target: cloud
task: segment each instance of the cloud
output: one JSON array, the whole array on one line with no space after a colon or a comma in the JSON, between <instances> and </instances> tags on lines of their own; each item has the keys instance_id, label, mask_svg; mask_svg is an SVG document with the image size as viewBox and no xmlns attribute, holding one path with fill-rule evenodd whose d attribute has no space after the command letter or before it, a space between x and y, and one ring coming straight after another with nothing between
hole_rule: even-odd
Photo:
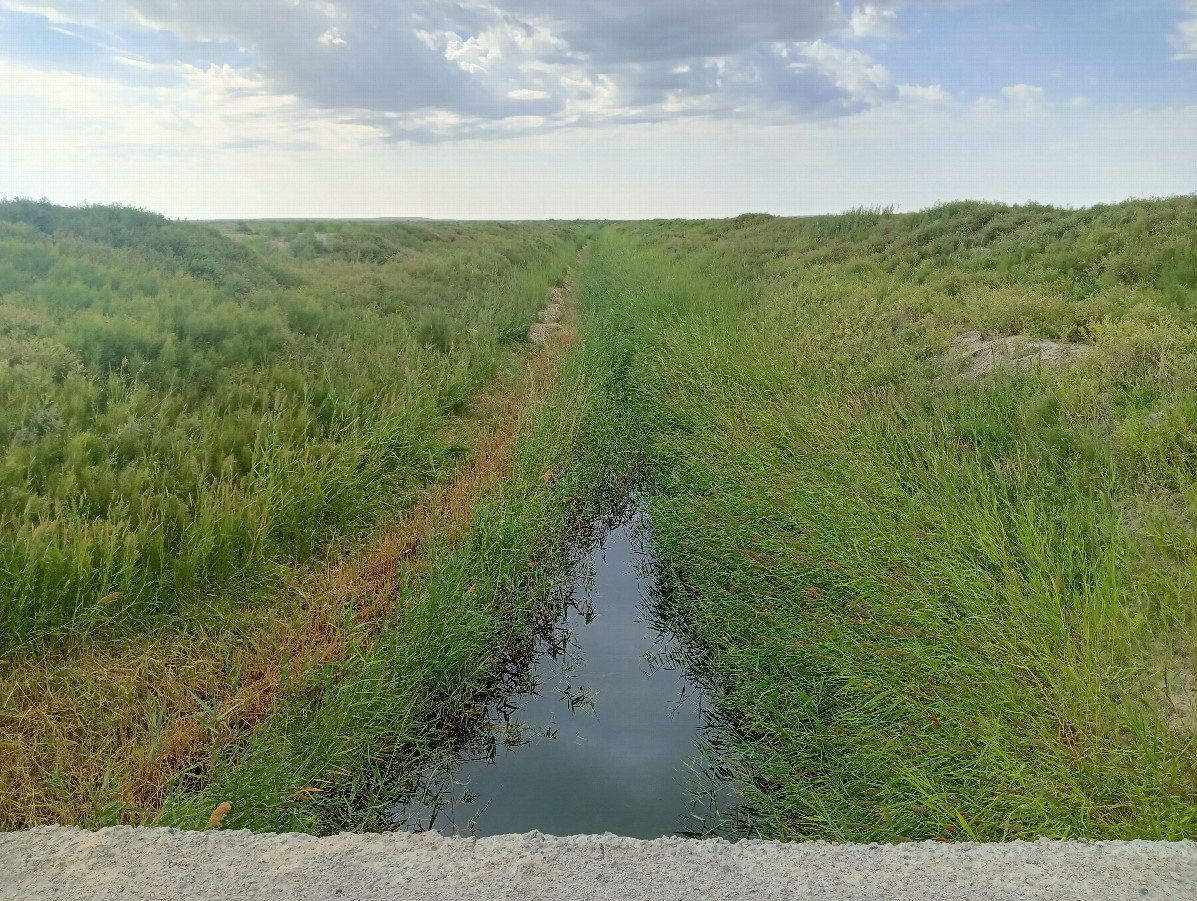
<instances>
[{"instance_id":1,"label":"cloud","mask_svg":"<svg viewBox=\"0 0 1197 901\"><path fill-rule=\"evenodd\" d=\"M1002 93L1011 103L1024 110L1034 110L1040 108L1043 104L1045 95L1042 87L1025 84L1018 84L1002 88Z\"/></svg>"},{"instance_id":2,"label":"cloud","mask_svg":"<svg viewBox=\"0 0 1197 901\"><path fill-rule=\"evenodd\" d=\"M354 149L380 137L378 130L333 114L315 114L294 97L263 92L259 79L226 65L200 69L183 63L172 73L171 86L128 86L92 76L63 72L45 72L0 61L0 105L5 111L5 129L0 135L0 154L7 156L34 147L44 151L56 148L85 160L132 155L208 156L229 148L254 146L283 148L301 146L309 150L337 152Z\"/></svg>"},{"instance_id":3,"label":"cloud","mask_svg":"<svg viewBox=\"0 0 1197 901\"><path fill-rule=\"evenodd\" d=\"M118 200L185 216L317 215L548 216L726 215L752 209L802 214L893 201L906 208L962 196L1078 203L1191 191L1197 107L1125 110L1096 93L1088 106L1068 98L1069 89L1033 67L984 86L987 98L961 92L959 71L929 75L947 85L904 83L866 51L901 34L903 8L921 0L745 2L590 0L585 4L545 0L202 0L0 0L0 26L11 40L0 44L0 193L53 196L59 202ZM1178 59L1197 55L1184 24L1173 36ZM1176 20L1197 18L1197 0L1190 0ZM1170 19L1153 31L1159 39L1173 26Z\"/></svg>"},{"instance_id":4,"label":"cloud","mask_svg":"<svg viewBox=\"0 0 1197 901\"><path fill-rule=\"evenodd\" d=\"M900 34L897 24L897 13L895 9L868 3L854 7L848 25L848 33L855 38L893 38Z\"/></svg>"},{"instance_id":5,"label":"cloud","mask_svg":"<svg viewBox=\"0 0 1197 901\"><path fill-rule=\"evenodd\" d=\"M1197 59L1197 18L1178 23L1176 33L1170 37L1170 41L1177 50L1173 57L1174 60L1190 60ZM1197 0L1190 0L1182 4L1182 8L1185 12L1197 14Z\"/></svg>"},{"instance_id":6,"label":"cloud","mask_svg":"<svg viewBox=\"0 0 1197 901\"><path fill-rule=\"evenodd\" d=\"M229 146L186 161L145 153L131 166L126 156L106 160L79 149L80 131L72 128L70 144L13 143L8 129L0 130L0 158L5 162L1 192L53 197L57 202L122 201L177 216L204 218L414 215L438 218L603 218L728 216L751 210L804 215L893 202L906 211L955 197L1078 205L1191 192L1197 152L1189 138L1197 128L1197 106L1130 110L1046 100L1042 113L1028 117L1000 92L987 104L945 98L931 106L899 86L900 99L855 115L776 125L690 116L653 124L528 135L497 141L465 141L435 146L383 146L295 154L280 144ZM323 121L307 136L323 139ZM0 94L11 73L0 69Z\"/></svg>"},{"instance_id":7,"label":"cloud","mask_svg":"<svg viewBox=\"0 0 1197 901\"><path fill-rule=\"evenodd\" d=\"M821 41L817 41L802 48L802 55L813 62L825 76L844 92L846 96L856 98L861 105L872 105L881 101L895 99L898 93L890 74L883 66L876 64L865 54L859 51L842 49Z\"/></svg>"},{"instance_id":8,"label":"cloud","mask_svg":"<svg viewBox=\"0 0 1197 901\"><path fill-rule=\"evenodd\" d=\"M904 84L898 86L899 97L905 99L912 100L918 103L933 106L952 102L952 96L939 84L923 86L919 85L908 85Z\"/></svg>"},{"instance_id":9,"label":"cloud","mask_svg":"<svg viewBox=\"0 0 1197 901\"><path fill-rule=\"evenodd\" d=\"M1000 97L981 97L968 104L961 104L949 99L940 107L953 110L957 115L967 115L976 127L1000 130L1013 128L1061 115L1061 110L1075 106L1075 103L1056 103L1049 101L1043 88L1026 84L1018 84L1001 88Z\"/></svg>"},{"instance_id":10,"label":"cloud","mask_svg":"<svg viewBox=\"0 0 1197 901\"><path fill-rule=\"evenodd\" d=\"M205 48L232 45L248 54L240 73L259 93L364 125L394 140L432 141L536 132L575 126L658 121L680 116L755 117L767 120L821 119L852 114L898 97L888 72L861 52L837 46L836 40L895 35L897 8L911 2L935 3L947 0L885 0L847 5L837 0L603 0L568 5L555 0L293 0L214 0L184 4L167 0L0 0L0 8L44 16L59 27L86 26L104 30L128 45L113 68L115 79L131 77L140 36L169 34L185 45L177 62L206 69Z\"/></svg>"},{"instance_id":11,"label":"cloud","mask_svg":"<svg viewBox=\"0 0 1197 901\"><path fill-rule=\"evenodd\" d=\"M734 4L719 0L596 0L583 4L563 4L555 0L505 0L505 11L527 21L546 23L573 53L601 66L616 64L731 56L761 44L807 41L843 26L844 13L836 0L740 0Z\"/></svg>"}]
</instances>

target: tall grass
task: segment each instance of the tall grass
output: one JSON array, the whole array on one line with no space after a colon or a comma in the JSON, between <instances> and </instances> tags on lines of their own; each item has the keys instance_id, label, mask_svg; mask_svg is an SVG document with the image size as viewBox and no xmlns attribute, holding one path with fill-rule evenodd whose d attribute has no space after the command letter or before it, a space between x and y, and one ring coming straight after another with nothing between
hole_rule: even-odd
<instances>
[{"instance_id":1,"label":"tall grass","mask_svg":"<svg viewBox=\"0 0 1197 901\"><path fill-rule=\"evenodd\" d=\"M224 826L323 833L340 829L372 830L389 828L388 811L430 751L471 720L479 696L497 684L503 651L524 639L534 616L543 615L558 562L564 559L572 532L587 521L607 465L606 443L591 443L583 433L584 411L592 409L591 390L575 361L561 375L560 384L524 409L521 430L502 475L483 485L466 518L469 527L457 535L431 534L421 572L399 571L397 615L384 621L376 641L353 641L350 655L291 677L298 682L290 701L241 742L218 749L200 781L179 780L158 823L198 829L219 803L232 802ZM365 626L350 619L344 625L350 636Z\"/></svg>"},{"instance_id":2,"label":"tall grass","mask_svg":"<svg viewBox=\"0 0 1197 901\"><path fill-rule=\"evenodd\" d=\"M1197 535L1197 201L1190 198L1078 210L957 203L910 215L862 209L842 217L646 223L605 228L582 274L583 336L554 389L529 390L513 455L482 482L467 515L426 537L421 564L399 568L392 606L373 619L349 598L330 653L282 664L280 699L244 729L224 729L239 713L204 696L189 725L213 732L205 757L180 763L161 822L201 829L221 809L222 826L306 830L385 827L387 806L424 753L468 718L478 692L494 684L500 648L518 639L547 590L544 573L613 468L635 467L644 475L669 598L690 629L732 728L731 747L763 835L860 841L1057 836L1172 838L1197 835L1196 723L1166 679L1192 676ZM581 237L558 227L323 223L229 224L227 235L119 211L63 211L21 203L0 209L0 398L0 556L6 640L57 651L57 637L166 636L177 624L219 636L257 594L241 592L273 562L297 560L403 507L460 449L444 427L505 364ZM1072 366L1004 366L978 379L953 354L953 337L966 330L1091 344ZM103 780L89 822L143 821L154 814L125 807ZM149 755L168 753L156 708L149 710Z\"/></svg>"},{"instance_id":3,"label":"tall grass","mask_svg":"<svg viewBox=\"0 0 1197 901\"><path fill-rule=\"evenodd\" d=\"M847 223L750 217L715 223L653 223L610 230L594 251L586 290L588 371L622 425L606 431L613 456L642 458L651 479L654 533L671 570L673 599L688 620L738 736L734 747L765 835L865 841L1054 836L1173 838L1197 835L1197 774L1193 755L1195 722L1179 723L1156 681L1195 647L1191 586L1197 457L1191 455L1197 343L1191 246L1197 203L1189 199L1075 211L959 204L908 216L850 216ZM1095 347L1070 369L1002 367L992 379L972 379L950 353L952 336L967 329L1089 340Z\"/></svg>"},{"instance_id":4,"label":"tall grass","mask_svg":"<svg viewBox=\"0 0 1197 901\"><path fill-rule=\"evenodd\" d=\"M247 226L234 241L210 227L176 223L132 209L98 207L68 209L17 200L0 205L0 646L9 647L101 627L109 634L134 634L175 618L204 619L226 594L233 602L276 561L304 560L336 536L351 535L410 503L413 492L455 451L438 437L443 425L493 375L504 344L521 340L545 293L576 253L575 236L567 226L335 226L337 236L318 255L286 243L279 247Z\"/></svg>"}]
</instances>

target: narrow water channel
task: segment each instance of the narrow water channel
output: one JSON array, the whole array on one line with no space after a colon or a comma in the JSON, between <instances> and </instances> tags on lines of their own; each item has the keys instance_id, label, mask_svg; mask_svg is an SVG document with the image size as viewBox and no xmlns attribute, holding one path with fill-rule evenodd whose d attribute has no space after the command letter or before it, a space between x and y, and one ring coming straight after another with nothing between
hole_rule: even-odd
<instances>
[{"instance_id":1,"label":"narrow water channel","mask_svg":"<svg viewBox=\"0 0 1197 901\"><path fill-rule=\"evenodd\" d=\"M571 574L569 598L557 620L543 628L533 660L518 669L516 688L491 702L484 715L485 727L425 773L413 794L390 808L394 827L462 835L484 835L537 831L558 835L606 832L647 839L679 833L714 834L725 808L734 806L735 791L722 780L724 758L712 752L712 729L707 693L690 679L678 638L656 614L649 572L648 531L642 515L634 512L626 521L607 531Z\"/></svg>"}]
</instances>

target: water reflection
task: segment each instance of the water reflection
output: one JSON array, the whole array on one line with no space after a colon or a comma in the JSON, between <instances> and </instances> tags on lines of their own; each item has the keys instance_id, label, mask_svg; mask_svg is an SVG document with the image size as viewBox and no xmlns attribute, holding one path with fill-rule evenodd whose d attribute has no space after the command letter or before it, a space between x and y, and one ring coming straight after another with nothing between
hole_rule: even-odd
<instances>
[{"instance_id":1,"label":"water reflection","mask_svg":"<svg viewBox=\"0 0 1197 901\"><path fill-rule=\"evenodd\" d=\"M735 812L734 765L715 750L708 694L690 679L681 642L657 614L652 598L646 522L637 512L608 531L576 566L560 617L541 626L534 646L507 660L506 690L481 713L485 726L428 768L410 794L389 809L395 827L413 830L436 829L446 834L485 835L536 830L549 834L612 833L644 838L680 833L717 833L723 818Z\"/></svg>"}]
</instances>

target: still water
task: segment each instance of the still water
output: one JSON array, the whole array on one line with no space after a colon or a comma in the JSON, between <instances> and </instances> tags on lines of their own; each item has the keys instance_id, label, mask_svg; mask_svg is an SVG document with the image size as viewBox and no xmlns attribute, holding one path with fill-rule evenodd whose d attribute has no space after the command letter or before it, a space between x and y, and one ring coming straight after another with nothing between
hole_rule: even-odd
<instances>
[{"instance_id":1,"label":"still water","mask_svg":"<svg viewBox=\"0 0 1197 901\"><path fill-rule=\"evenodd\" d=\"M533 831L559 835L607 832L644 839L680 833L712 834L735 803L735 791L724 779L728 759L713 750L715 742L708 695L690 679L679 639L658 616L653 599L646 522L635 512L626 521L608 530L576 567L561 615L541 630L534 659L511 668L513 688L487 706L480 731L427 770L414 792L389 810L396 828L476 836Z\"/></svg>"}]
</instances>

